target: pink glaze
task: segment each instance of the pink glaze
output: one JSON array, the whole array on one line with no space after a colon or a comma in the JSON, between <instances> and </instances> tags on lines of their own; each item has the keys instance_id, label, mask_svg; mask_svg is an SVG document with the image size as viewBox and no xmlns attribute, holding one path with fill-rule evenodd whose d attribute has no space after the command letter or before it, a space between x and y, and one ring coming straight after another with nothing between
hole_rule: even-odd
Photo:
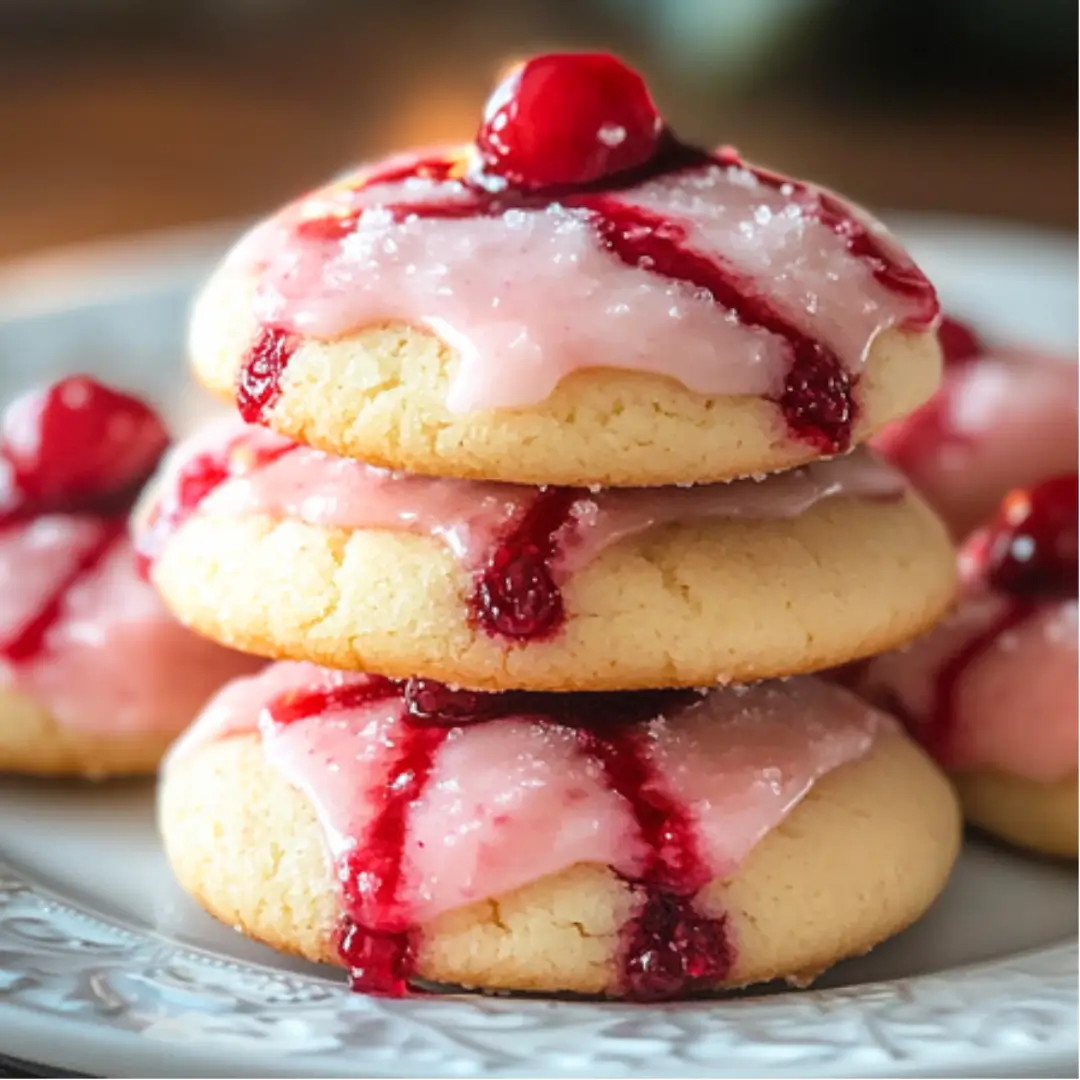
<instances>
[{"instance_id":1,"label":"pink glaze","mask_svg":"<svg viewBox=\"0 0 1080 1080\"><path fill-rule=\"evenodd\" d=\"M1068 360L1020 350L998 350L950 368L938 396L910 417L889 428L873 441L874 448L904 471L948 523L955 536L962 537L991 516L1001 498L1012 488L1025 486L1044 477L1077 471L1077 366Z\"/></svg>"},{"instance_id":2,"label":"pink glaze","mask_svg":"<svg viewBox=\"0 0 1080 1080\"><path fill-rule=\"evenodd\" d=\"M1075 472L1052 477L1006 495L990 522L971 536L960 552L959 567L964 596L956 613L906 650L872 660L853 676L871 698L891 705L942 764L954 770L988 769L1047 783L1075 774L1077 759L1077 477Z\"/></svg>"},{"instance_id":3,"label":"pink glaze","mask_svg":"<svg viewBox=\"0 0 1080 1080\"><path fill-rule=\"evenodd\" d=\"M655 232L679 233L679 248L719 269L744 297L766 296L774 316L836 357L849 374L858 374L877 335L890 327L930 325L938 312L932 291L880 222L824 190L698 153L694 163L600 196L539 199L508 197L509 208L473 209L477 188L465 178L469 162L465 150L441 159L435 178L400 176L425 155L407 155L382 164L374 181L362 170L302 199L252 231L234 250L225 273L257 278L253 312L261 326L327 339L390 319L429 328L461 356L446 401L452 411L531 406L546 398L563 377L585 368L606 366L665 375L700 393L780 395L792 362L791 343L779 333L743 320L711 292L652 269L648 259L616 258L596 227L596 215L626 221L638 216ZM231 317L210 293L196 309L191 337L195 353L207 352L221 336L220 320ZM852 244L849 217L889 263L891 278L880 273L883 261ZM925 285L918 296L894 285L905 276ZM348 227L327 227L340 218Z\"/></svg>"},{"instance_id":4,"label":"pink glaze","mask_svg":"<svg viewBox=\"0 0 1080 1080\"><path fill-rule=\"evenodd\" d=\"M413 924L477 900L494 896L583 862L609 865L631 881L641 873L648 854L626 801L609 787L604 769L573 735L575 730L548 716L512 715L451 728L438 750L425 789L408 808L403 886L396 901ZM635 726L645 754L674 804L686 812L695 829L700 856L711 875L730 876L754 845L783 819L822 775L867 753L878 731L890 727L889 720L846 692L809 678L715 691L675 705L665 716ZM285 693L364 684L367 676L333 672L300 663L279 663L248 679L237 680L219 694L172 753L166 767L187 756L193 748L232 735L260 732L271 764L311 800L326 834L331 857L362 862L362 841L379 799L388 764L407 724L399 693L359 708L348 708L287 724L276 723L267 708ZM348 912L363 923L365 911Z\"/></svg>"},{"instance_id":5,"label":"pink glaze","mask_svg":"<svg viewBox=\"0 0 1080 1080\"><path fill-rule=\"evenodd\" d=\"M39 616L45 598L59 594L57 610L30 655L22 659L0 656L0 685L35 698L64 727L91 734L168 733L180 730L216 688L229 678L255 670L259 662L210 644L179 625L167 612L152 588L137 576L131 544L121 533L105 550L99 561L86 573L74 575L82 557L111 534L113 520L90 515L46 514L0 529L0 640L13 641Z\"/></svg>"},{"instance_id":6,"label":"pink glaze","mask_svg":"<svg viewBox=\"0 0 1080 1080\"><path fill-rule=\"evenodd\" d=\"M932 732L941 672L954 657L1007 616L1013 599L982 591L969 596L957 612L909 648L876 658L866 668L861 686L872 699L892 703L920 736L936 744L931 747L944 765L955 771L986 769L1048 783L1076 774L1078 749L1077 632L1077 600L1043 602L1034 613L995 635L960 675L945 731Z\"/></svg>"},{"instance_id":7,"label":"pink glaze","mask_svg":"<svg viewBox=\"0 0 1080 1080\"><path fill-rule=\"evenodd\" d=\"M182 445L166 465L159 491L167 493L187 462L202 455L227 453L256 461L263 454L267 462L227 478L200 503L197 511L209 515L265 514L349 529L393 529L437 536L470 568L479 566L499 536L532 505L541 489L508 484L427 478L388 471L297 445L286 453L275 453L286 441L264 429L232 421L213 426ZM765 479L682 488L579 490L560 536L559 572L565 576L619 541L659 525L717 518L788 518L798 516L822 500L835 497L896 498L906 489L901 475L863 450Z\"/></svg>"}]
</instances>

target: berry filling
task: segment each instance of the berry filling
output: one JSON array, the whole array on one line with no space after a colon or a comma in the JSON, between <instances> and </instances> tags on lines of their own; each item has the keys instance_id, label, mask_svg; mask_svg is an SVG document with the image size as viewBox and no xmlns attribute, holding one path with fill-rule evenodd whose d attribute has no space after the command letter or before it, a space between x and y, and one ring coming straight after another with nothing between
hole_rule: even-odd
<instances>
[{"instance_id":1,"label":"berry filling","mask_svg":"<svg viewBox=\"0 0 1080 1080\"><path fill-rule=\"evenodd\" d=\"M560 541L572 528L572 510L582 491L569 488L548 488L539 494L521 518L498 543L478 575L471 602L474 620L489 633L519 641L536 640L551 636L561 627L565 615L562 594L553 577L553 564L560 551Z\"/></svg>"},{"instance_id":2,"label":"berry filling","mask_svg":"<svg viewBox=\"0 0 1080 1080\"><path fill-rule=\"evenodd\" d=\"M371 795L376 809L363 833L344 855L339 871L346 915L338 932L338 948L355 990L396 997L407 992L414 971L416 935L403 894L410 812L429 784L439 751L461 726L520 716L571 730L581 753L594 762L608 788L627 804L646 854L640 873L626 880L636 896L636 909L621 936L619 990L630 999L646 1001L671 998L716 985L724 979L734 957L723 917L710 917L696 910L694 897L712 876L700 853L696 827L688 809L668 794L648 754L641 723L696 697L686 692L545 695L538 693L485 694L454 690L430 680L395 681L373 676L359 682L325 689L287 692L270 703L265 714L270 725L292 725L372 703L400 701L400 710L387 742L384 782Z\"/></svg>"},{"instance_id":3,"label":"berry filling","mask_svg":"<svg viewBox=\"0 0 1080 1080\"><path fill-rule=\"evenodd\" d=\"M256 340L245 356L237 388L236 399L240 414L245 421L251 423L259 422L276 403L281 395L281 378L298 344L297 336L266 326L260 332Z\"/></svg>"}]
</instances>

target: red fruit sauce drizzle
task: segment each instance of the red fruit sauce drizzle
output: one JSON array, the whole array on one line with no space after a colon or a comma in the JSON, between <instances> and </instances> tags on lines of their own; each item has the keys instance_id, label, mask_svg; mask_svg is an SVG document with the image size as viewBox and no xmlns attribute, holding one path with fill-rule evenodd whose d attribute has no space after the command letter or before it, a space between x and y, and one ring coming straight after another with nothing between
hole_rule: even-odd
<instances>
[{"instance_id":1,"label":"red fruit sauce drizzle","mask_svg":"<svg viewBox=\"0 0 1080 1080\"><path fill-rule=\"evenodd\" d=\"M67 593L75 584L94 571L105 559L112 549L127 533L127 518L125 513L115 517L102 519L100 536L81 555L69 571L42 600L36 612L6 637L0 637L0 658L12 664L27 663L37 658L45 651L47 635L61 617Z\"/></svg>"},{"instance_id":2,"label":"red fruit sauce drizzle","mask_svg":"<svg viewBox=\"0 0 1080 1080\"><path fill-rule=\"evenodd\" d=\"M511 522L476 568L473 590L468 600L472 622L490 635L520 642L542 640L557 633L565 618L563 598L555 577L555 566L566 545L573 540L574 504L586 494L583 489L552 487L540 489L518 518ZM229 477L254 472L297 448L298 444L285 442L269 447L260 447L242 434L222 448L193 456L162 488L149 515L136 536L137 560L145 576L172 534L194 513L201 501Z\"/></svg>"},{"instance_id":3,"label":"red fruit sauce drizzle","mask_svg":"<svg viewBox=\"0 0 1080 1080\"><path fill-rule=\"evenodd\" d=\"M0 641L0 658L15 665L30 662L46 650L48 633L62 615L65 598L72 587L98 567L127 532L127 514L140 488L156 467L169 441L161 419L140 400L113 390L86 376L71 376L18 399L0 416L0 529L19 527L47 514L75 515L96 521L100 532L43 600L35 612Z\"/></svg>"},{"instance_id":4,"label":"red fruit sauce drizzle","mask_svg":"<svg viewBox=\"0 0 1080 1080\"><path fill-rule=\"evenodd\" d=\"M791 351L791 365L782 391L774 396L792 436L830 454L849 450L856 413L852 376L833 352L788 321L756 286L722 257L694 251L681 224L613 197L615 193L668 174L716 165L747 170L763 185L779 191L801 207L804 217L818 221L844 240L850 254L866 263L882 286L911 298L919 305L911 325L930 325L940 310L934 289L917 268L897 265L877 238L834 197L772 172L747 165L730 147L713 154L680 142L661 122L638 75L611 57L539 56L511 75L494 94L478 136L477 163L456 156L432 157L370 173L358 180L355 191L412 178L459 181L453 196L442 202L394 203L379 207L395 219L494 216L511 209L539 208L555 203L589 211L600 244L622 262L711 293L715 303L737 315L742 323L784 338ZM296 345L296 337L281 329L265 325L241 365L236 394L238 409L248 422L262 421L280 395L280 378ZM298 240L337 241L355 229L365 208L303 221L295 228ZM599 132L611 124L626 132L624 141L605 154ZM575 86L573 98L589 102L579 114L564 107L569 85ZM560 152L553 174L550 158L539 152L548 136ZM596 161L606 161L611 172L597 176ZM583 127L568 132L568 116Z\"/></svg>"},{"instance_id":5,"label":"red fruit sauce drizzle","mask_svg":"<svg viewBox=\"0 0 1080 1080\"><path fill-rule=\"evenodd\" d=\"M299 339L294 335L265 325L259 331L255 341L246 354L239 373L236 397L237 406L241 416L248 423L260 422L281 396L281 378L299 343Z\"/></svg>"},{"instance_id":6,"label":"red fruit sauce drizzle","mask_svg":"<svg viewBox=\"0 0 1080 1080\"><path fill-rule=\"evenodd\" d=\"M475 587L470 603L474 621L490 634L521 641L542 639L555 633L563 623L565 613L562 595L553 575L554 564L573 521L572 508L583 493L580 489L551 487L540 491L521 517L500 540L477 574Z\"/></svg>"},{"instance_id":7,"label":"red fruit sauce drizzle","mask_svg":"<svg viewBox=\"0 0 1080 1080\"><path fill-rule=\"evenodd\" d=\"M1078 480L1075 474L1051 479L1031 488L1014 490L1003 501L992 525L967 543L980 574L995 593L1008 599L1003 609L991 623L946 660L936 674L933 703L929 717L919 736L929 749L941 762L950 763L959 689L967 669L990 650L1001 637L1043 609L1046 602L1064 600L1077 597L1078 563Z\"/></svg>"},{"instance_id":8,"label":"red fruit sauce drizzle","mask_svg":"<svg viewBox=\"0 0 1080 1080\"><path fill-rule=\"evenodd\" d=\"M457 726L516 715L574 730L580 750L598 764L609 787L625 801L635 820L646 855L640 874L626 880L639 897L636 912L622 930L618 990L633 1000L660 1000L716 986L730 970L734 955L724 916L708 917L694 909L694 896L713 877L700 854L693 819L686 808L667 795L644 750L639 724L695 696L683 691L549 695L525 692L490 694L453 690L431 680L396 681L376 676L359 684L288 693L270 704L267 713L274 724L286 725L381 701L400 700L400 717L387 743L388 757L381 784L372 794L379 806L363 837L358 837L339 867L344 914L338 935L338 948L355 990L398 997L406 993L414 973L416 933L402 889L410 811L430 780L438 752Z\"/></svg>"}]
</instances>

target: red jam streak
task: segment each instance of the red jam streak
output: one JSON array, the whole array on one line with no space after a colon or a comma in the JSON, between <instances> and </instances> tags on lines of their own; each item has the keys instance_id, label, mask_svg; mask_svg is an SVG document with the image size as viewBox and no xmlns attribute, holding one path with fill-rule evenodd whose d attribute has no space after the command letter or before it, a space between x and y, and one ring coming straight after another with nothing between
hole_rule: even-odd
<instances>
[{"instance_id":1,"label":"red jam streak","mask_svg":"<svg viewBox=\"0 0 1080 1080\"><path fill-rule=\"evenodd\" d=\"M648 853L642 873L629 882L642 894L637 911L623 930L620 957L620 989L631 1000L646 1001L669 999L718 985L730 970L733 954L724 918L710 918L695 910L694 896L713 876L699 854L695 827L687 809L668 797L633 728L615 722L577 728L578 745L602 768L608 786L626 801Z\"/></svg>"},{"instance_id":2,"label":"red jam streak","mask_svg":"<svg viewBox=\"0 0 1080 1080\"><path fill-rule=\"evenodd\" d=\"M848 253L869 265L876 280L890 291L906 296L920 306L912 319L913 324L929 326L938 315L940 308L935 289L914 264L903 266L896 263L886 249L864 224L851 216L837 197L826 191L814 191L804 183L768 169L746 163L733 147L722 147L711 159L720 164L747 171L762 185L784 194L799 206L804 218L819 222L845 241Z\"/></svg>"},{"instance_id":3,"label":"red jam streak","mask_svg":"<svg viewBox=\"0 0 1080 1080\"><path fill-rule=\"evenodd\" d=\"M945 662L936 675L932 712L921 736L929 751L947 765L951 759L951 742L957 711L958 694L965 672L992 648L1001 637L1037 613L1046 601L1076 598L1078 590L1078 479L1076 474L1053 478L1032 488L1012 491L1003 501L992 525L973 539L978 568L991 589L1009 599L1000 615Z\"/></svg>"},{"instance_id":4,"label":"red jam streak","mask_svg":"<svg viewBox=\"0 0 1080 1080\"><path fill-rule=\"evenodd\" d=\"M478 137L479 169L470 169L462 157L431 158L365 175L356 190L412 178L460 181L466 196L440 202L387 204L379 209L396 219L495 216L511 209L539 208L554 203L589 211L600 243L622 262L710 293L715 303L736 315L742 325L763 329L786 340L792 361L783 390L774 397L792 436L829 455L849 450L856 416L852 377L834 353L787 320L758 289L723 258L694 251L680 223L621 201L614 193L675 172L718 165L747 170L761 183L782 193L841 238L852 256L865 262L881 285L919 302L912 324L929 325L938 314L937 294L918 269L898 265L870 231L831 196L767 170L747 166L730 147L713 155L680 142L662 123L639 76L615 58L568 54L538 57L511 74L490 99ZM295 345L293 335L265 326L242 364L237 385L237 404L246 421L261 421L280 394L280 379ZM339 240L355 229L364 209L302 222L296 230L299 239ZM624 138L613 147L605 147L600 131L621 129Z\"/></svg>"},{"instance_id":5,"label":"red jam streak","mask_svg":"<svg viewBox=\"0 0 1080 1080\"><path fill-rule=\"evenodd\" d=\"M474 621L489 633L517 641L538 640L553 635L562 625L565 613L562 594L553 577L553 566L561 549L560 540L565 537L572 525L572 508L582 493L579 489L551 487L540 492L519 520L501 540L478 573L471 604Z\"/></svg>"},{"instance_id":6,"label":"red jam streak","mask_svg":"<svg viewBox=\"0 0 1080 1080\"><path fill-rule=\"evenodd\" d=\"M81 556L70 570L42 600L36 612L7 637L0 637L0 658L12 664L24 664L37 658L45 651L47 635L61 618L65 599L70 589L91 573L103 562L115 545L125 537L127 532L127 516L122 514L114 518L102 520L102 534Z\"/></svg>"},{"instance_id":7,"label":"red jam streak","mask_svg":"<svg viewBox=\"0 0 1080 1080\"><path fill-rule=\"evenodd\" d=\"M437 750L449 732L450 728L401 725L396 733L393 754L383 786L378 790L379 809L363 842L344 859L340 871L344 908L348 913L338 931L338 947L355 989L385 996L403 996L412 970L413 952L409 921L403 916L398 900L403 867L403 856L409 808L422 793ZM374 675L362 683L283 695L269 706L270 715L276 724L290 724L314 717L402 697L401 685Z\"/></svg>"},{"instance_id":8,"label":"red jam streak","mask_svg":"<svg viewBox=\"0 0 1080 1080\"><path fill-rule=\"evenodd\" d=\"M563 598L554 573L559 557L573 538L574 504L585 494L581 489L552 487L540 490L517 520L513 521L476 568L473 590L468 602L472 621L488 634L518 642L543 640L556 634L566 618ZM298 444L283 442L272 447L258 447L241 435L221 449L193 456L167 484L163 484L148 518L137 537L137 556L143 575L147 574L169 539L219 485L234 476L252 473L295 449Z\"/></svg>"},{"instance_id":9,"label":"red jam streak","mask_svg":"<svg viewBox=\"0 0 1080 1080\"><path fill-rule=\"evenodd\" d=\"M343 876L346 910L371 912L377 920L377 928L356 920L342 929L339 946L349 972L353 989L390 996L406 994L414 963L414 936L406 905L399 899L404 869L404 850L411 807L422 796L434 766L436 754L449 735L450 728L402 724L396 749L397 753L380 794L381 805L363 843L346 858Z\"/></svg>"},{"instance_id":10,"label":"red jam streak","mask_svg":"<svg viewBox=\"0 0 1080 1080\"><path fill-rule=\"evenodd\" d=\"M0 528L17 526L47 514L79 514L99 520L101 532L28 619L5 638L0 638L0 658L15 665L30 662L46 650L48 633L60 619L68 591L97 568L126 534L126 515L138 491L156 467L168 444L168 435L159 417L140 400L105 386L86 376L71 376L15 400L0 417Z\"/></svg>"},{"instance_id":11,"label":"red jam streak","mask_svg":"<svg viewBox=\"0 0 1080 1080\"><path fill-rule=\"evenodd\" d=\"M628 266L647 266L658 275L707 291L717 304L737 314L741 324L766 330L787 340L793 359L782 392L772 400L779 405L791 433L827 455L849 450L855 413L851 378L836 355L789 323L741 273L719 256L698 254L689 244L685 227L651 211L621 203L617 198L597 196L589 200L602 246Z\"/></svg>"},{"instance_id":12,"label":"red jam streak","mask_svg":"<svg viewBox=\"0 0 1080 1080\"><path fill-rule=\"evenodd\" d=\"M269 327L263 327L246 354L241 367L236 393L236 403L241 416L248 424L262 421L281 396L281 377L298 345L298 340L295 335Z\"/></svg>"},{"instance_id":13,"label":"red jam streak","mask_svg":"<svg viewBox=\"0 0 1080 1080\"><path fill-rule=\"evenodd\" d=\"M687 809L667 795L643 747L637 725L693 697L684 691L549 695L528 692L491 694L454 690L430 680L415 679L402 683L375 676L361 684L284 695L268 707L273 723L289 724L385 700L401 700L400 719L387 743L388 754L383 783L372 795L378 807L364 834L344 857L340 870L344 914L337 945L355 991L391 996L405 995L415 974L416 929L401 893L410 812L430 780L440 748L458 725L520 715L574 729L580 750L596 762L611 789L627 803L647 852L641 873L626 880L638 895L637 910L622 931L618 990L629 999L643 1001L666 999L717 986L730 970L734 955L724 917L711 918L695 910L694 897L712 877L699 852L694 823Z\"/></svg>"}]
</instances>

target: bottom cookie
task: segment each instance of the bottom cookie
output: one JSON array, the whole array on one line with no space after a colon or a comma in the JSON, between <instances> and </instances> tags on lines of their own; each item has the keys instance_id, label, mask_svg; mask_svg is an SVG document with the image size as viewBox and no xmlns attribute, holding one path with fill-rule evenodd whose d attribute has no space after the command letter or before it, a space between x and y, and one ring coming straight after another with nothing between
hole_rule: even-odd
<instances>
[{"instance_id":1,"label":"bottom cookie","mask_svg":"<svg viewBox=\"0 0 1080 1080\"><path fill-rule=\"evenodd\" d=\"M641 745L664 772L645 779L630 797L648 803L630 821L623 794L601 789L592 728L545 727L537 755L520 742L535 727L506 718L452 729L435 764L395 776L407 806L385 792L341 815L340 790L363 788L358 777L325 772L313 800L284 778L281 754L311 711L301 692L279 699L292 711L270 743L264 710L261 736L217 718L217 734L185 745L165 766L159 812L168 857L182 885L213 915L257 940L307 959L348 966L361 988L399 991L417 979L489 991L567 992L648 999L785 978L802 983L845 957L861 954L916 920L942 890L960 846L960 823L955 797L946 780L920 749L879 716L858 754L850 755L858 702L842 691L807 679L708 695L702 724L675 710L652 722ZM809 692L814 707L834 704L839 721L824 714L799 732L834 764L809 781L797 771L798 754L785 748L772 767L760 732L793 726L792 700ZM688 896L673 887L693 856L680 832L689 820L712 867L729 859ZM713 768L758 771L746 786L691 773L705 758ZM380 932L363 931L341 918L343 881L351 913L380 912ZM391 866L385 839L394 828L412 851L412 864ZM388 962L403 985L373 985L372 971L387 962L407 934L407 949ZM612 854L558 864L565 853L596 851L600 832ZM308 760L331 764L327 738L308 743ZM559 802L533 805L544 784L559 788ZM407 791L418 771L431 780L430 792ZM591 744L591 760L556 756ZM374 775L393 780L375 760L360 754ZM340 691L340 681L318 691L322 703ZM602 769L610 776L617 767L609 747ZM746 724L725 744L722 728ZM722 693L746 703L712 704ZM758 835L763 809L775 819ZM352 725L346 710L330 724ZM514 757L486 757L518 746ZM347 880L342 867L365 871ZM368 864L350 862L361 848Z\"/></svg>"}]
</instances>

